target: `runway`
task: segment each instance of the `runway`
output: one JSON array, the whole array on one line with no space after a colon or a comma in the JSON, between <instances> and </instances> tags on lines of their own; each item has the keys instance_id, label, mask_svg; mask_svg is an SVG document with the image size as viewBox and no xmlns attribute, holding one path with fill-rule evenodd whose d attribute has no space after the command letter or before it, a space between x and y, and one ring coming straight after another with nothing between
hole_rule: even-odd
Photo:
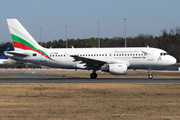
<instances>
[{"instance_id":1,"label":"runway","mask_svg":"<svg viewBox=\"0 0 180 120\"><path fill-rule=\"evenodd\" d=\"M24 72L15 71L11 72L1 71L1 75L7 75L11 77L4 77L0 78L0 83L180 83L180 78L155 78L151 79L147 78L99 78L95 79L85 78L74 78L68 77L54 76L44 75L28 74L24 74Z\"/></svg>"},{"instance_id":2,"label":"runway","mask_svg":"<svg viewBox=\"0 0 180 120\"><path fill-rule=\"evenodd\" d=\"M28 75L24 75L23 77L5 78L0 78L0 83L180 83L180 78L156 78L152 79L146 78L99 78L95 79L85 78L79 78L61 77L56 76L38 75L32 75L34 76ZM30 76L32 77L29 77Z\"/></svg>"}]
</instances>

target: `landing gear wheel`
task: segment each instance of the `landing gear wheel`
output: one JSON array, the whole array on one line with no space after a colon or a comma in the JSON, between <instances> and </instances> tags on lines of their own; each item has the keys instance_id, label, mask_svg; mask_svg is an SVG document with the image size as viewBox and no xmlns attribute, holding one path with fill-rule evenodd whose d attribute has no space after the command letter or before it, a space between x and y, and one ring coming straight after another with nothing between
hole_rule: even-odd
<instances>
[{"instance_id":1,"label":"landing gear wheel","mask_svg":"<svg viewBox=\"0 0 180 120\"><path fill-rule=\"evenodd\" d=\"M151 73L149 76L149 79L152 79L153 77L153 75Z\"/></svg>"},{"instance_id":2,"label":"landing gear wheel","mask_svg":"<svg viewBox=\"0 0 180 120\"><path fill-rule=\"evenodd\" d=\"M91 79L95 79L97 77L97 73L91 73L90 75Z\"/></svg>"}]
</instances>

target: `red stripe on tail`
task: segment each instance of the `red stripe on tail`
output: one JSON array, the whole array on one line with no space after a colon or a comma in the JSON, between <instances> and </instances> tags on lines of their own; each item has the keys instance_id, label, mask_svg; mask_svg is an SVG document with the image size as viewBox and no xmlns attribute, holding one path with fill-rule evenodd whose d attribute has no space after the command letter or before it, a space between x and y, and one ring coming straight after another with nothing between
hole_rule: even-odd
<instances>
[{"instance_id":1,"label":"red stripe on tail","mask_svg":"<svg viewBox=\"0 0 180 120\"><path fill-rule=\"evenodd\" d=\"M37 50L33 49L28 46L18 42L14 41L13 42L14 47L19 48L25 50L31 50L37 52L47 58L50 59L49 57L48 57L43 53Z\"/></svg>"}]
</instances>

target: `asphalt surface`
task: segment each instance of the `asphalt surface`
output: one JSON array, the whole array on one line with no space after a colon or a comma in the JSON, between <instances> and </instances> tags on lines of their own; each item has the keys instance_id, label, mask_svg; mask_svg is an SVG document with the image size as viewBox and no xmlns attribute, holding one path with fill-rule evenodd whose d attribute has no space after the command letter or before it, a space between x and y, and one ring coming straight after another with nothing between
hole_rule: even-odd
<instances>
[{"instance_id":1,"label":"asphalt surface","mask_svg":"<svg viewBox=\"0 0 180 120\"><path fill-rule=\"evenodd\" d=\"M24 71L10 71L12 72L6 71L1 71L0 74L3 75L13 76L14 77L10 77L0 78L0 83L180 83L180 78L155 78L151 79L147 78L99 78L95 79L85 78L76 78L66 77L54 76L42 75L28 74L24 74Z\"/></svg>"},{"instance_id":2,"label":"asphalt surface","mask_svg":"<svg viewBox=\"0 0 180 120\"><path fill-rule=\"evenodd\" d=\"M95 79L85 78L72 78L52 77L50 76L46 78L45 77L37 78L39 77L35 78L0 78L0 83L180 83L180 79L178 78L179 79L165 78L152 79L140 78L99 78Z\"/></svg>"}]
</instances>

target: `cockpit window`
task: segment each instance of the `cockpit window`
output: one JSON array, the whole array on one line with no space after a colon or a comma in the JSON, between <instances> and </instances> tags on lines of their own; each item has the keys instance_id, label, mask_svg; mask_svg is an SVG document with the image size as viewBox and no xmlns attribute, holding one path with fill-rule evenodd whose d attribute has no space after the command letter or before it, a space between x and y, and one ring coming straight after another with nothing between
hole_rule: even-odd
<instances>
[{"instance_id":1,"label":"cockpit window","mask_svg":"<svg viewBox=\"0 0 180 120\"><path fill-rule=\"evenodd\" d=\"M168 53L160 53L160 56L170 55Z\"/></svg>"}]
</instances>

